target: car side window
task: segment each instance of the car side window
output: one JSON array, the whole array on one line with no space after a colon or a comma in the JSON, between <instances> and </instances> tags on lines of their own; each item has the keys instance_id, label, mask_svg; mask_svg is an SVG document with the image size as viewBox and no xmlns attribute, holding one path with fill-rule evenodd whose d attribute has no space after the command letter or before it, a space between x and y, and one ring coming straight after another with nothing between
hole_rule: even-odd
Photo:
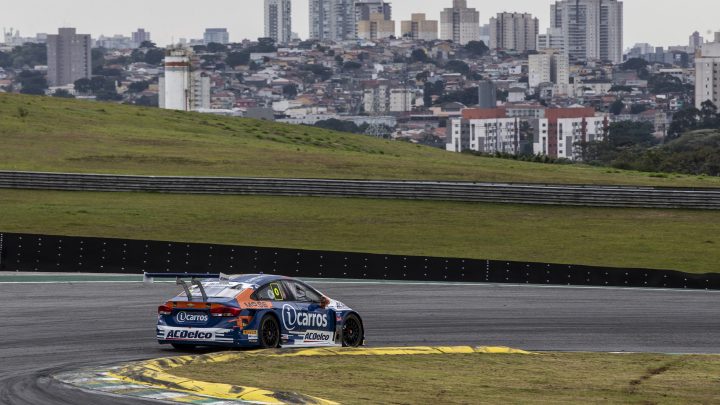
<instances>
[{"instance_id":1,"label":"car side window","mask_svg":"<svg viewBox=\"0 0 720 405\"><path fill-rule=\"evenodd\" d=\"M299 282L295 281L287 281L286 279L285 283L289 288L293 295L295 300L301 302L314 302L316 303L321 301L321 296L311 288Z\"/></svg>"},{"instance_id":2,"label":"car side window","mask_svg":"<svg viewBox=\"0 0 720 405\"><path fill-rule=\"evenodd\" d=\"M260 288L258 290L255 294L256 299L260 300L271 301L284 301L287 299L287 295L282 287L281 283L276 282L272 282L267 285Z\"/></svg>"}]
</instances>

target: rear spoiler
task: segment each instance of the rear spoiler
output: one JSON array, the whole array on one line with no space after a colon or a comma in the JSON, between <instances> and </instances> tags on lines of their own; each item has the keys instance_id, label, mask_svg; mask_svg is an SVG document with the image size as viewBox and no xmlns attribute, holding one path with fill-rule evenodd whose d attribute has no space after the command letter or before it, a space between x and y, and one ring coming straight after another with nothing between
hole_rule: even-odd
<instances>
[{"instance_id":1,"label":"rear spoiler","mask_svg":"<svg viewBox=\"0 0 720 405\"><path fill-rule=\"evenodd\" d=\"M217 274L201 273L150 273L144 272L143 282L148 284L153 283L155 278L162 279L172 278L176 279L176 284L182 286L189 301L193 301L193 297L190 291L190 287L184 279L190 278L190 284L198 287L202 297L203 302L207 302L208 298L203 285L202 284L201 279L217 279L221 281L228 281L229 277L222 273Z\"/></svg>"}]
</instances>

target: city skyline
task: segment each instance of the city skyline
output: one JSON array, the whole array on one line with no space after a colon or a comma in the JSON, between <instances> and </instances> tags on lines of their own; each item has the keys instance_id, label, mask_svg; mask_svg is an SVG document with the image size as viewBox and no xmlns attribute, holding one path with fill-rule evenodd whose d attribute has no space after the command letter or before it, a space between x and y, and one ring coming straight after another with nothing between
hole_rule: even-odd
<instances>
[{"instance_id":1,"label":"city skyline","mask_svg":"<svg viewBox=\"0 0 720 405\"><path fill-rule=\"evenodd\" d=\"M170 1L160 0L150 3L137 0L126 0L123 8L111 8L112 3L105 0L77 0L73 2L74 7L48 0L39 0L32 3L13 3L6 5L0 19L0 27L18 29L23 36L33 36L37 33L53 33L60 27L76 27L78 32L89 33L95 38L120 34L128 35L140 26L149 30L154 41L163 46L182 38L201 38L206 27L227 27L232 42L264 36L263 1L252 0L253 6L249 7L237 1L223 0L212 4L223 13L198 13L189 9L176 8L168 15ZM665 10L656 10L657 2L650 0L625 0L625 49L636 43L649 43L655 46L686 45L691 32L698 31L706 38L712 38L713 31L720 31L720 22L715 17L720 10L720 5L713 0L691 0L693 6L680 8L669 13ZM529 12L540 19L540 32L544 31L550 24L549 12L552 1L522 0L510 0L499 5L486 3L480 0L468 0L468 6L478 8L481 24L486 24L497 12ZM443 8L450 7L452 0L393 0L393 19L397 21L409 19L411 13L424 12L429 20L438 20ZM308 36L308 0L293 0L293 30L303 38ZM648 29L654 23L661 27L656 30ZM33 16L18 20L17 16ZM45 12L39 15L36 9L41 9ZM112 9L112 18L107 12Z\"/></svg>"}]
</instances>

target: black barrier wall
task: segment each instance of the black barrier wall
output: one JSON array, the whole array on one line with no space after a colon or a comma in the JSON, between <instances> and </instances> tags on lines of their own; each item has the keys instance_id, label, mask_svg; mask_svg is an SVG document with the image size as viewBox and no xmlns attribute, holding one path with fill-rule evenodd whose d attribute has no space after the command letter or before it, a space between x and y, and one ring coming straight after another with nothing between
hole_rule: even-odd
<instances>
[{"instance_id":1,"label":"black barrier wall","mask_svg":"<svg viewBox=\"0 0 720 405\"><path fill-rule=\"evenodd\" d=\"M676 271L609 268L585 266L467 259L335 252L190 243L0 233L0 272L66 272L139 274L143 272L199 272L235 274L248 273L279 274L298 277L423 281L474 282L590 286L613 286L702 289L720 290L720 274L690 274Z\"/></svg>"}]
</instances>

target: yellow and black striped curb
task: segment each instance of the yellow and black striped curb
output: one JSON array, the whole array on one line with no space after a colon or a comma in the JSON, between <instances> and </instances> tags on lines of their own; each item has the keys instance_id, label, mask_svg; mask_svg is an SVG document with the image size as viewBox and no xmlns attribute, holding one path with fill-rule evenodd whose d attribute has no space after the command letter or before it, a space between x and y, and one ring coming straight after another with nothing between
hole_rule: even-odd
<instances>
[{"instance_id":1,"label":"yellow and black striped curb","mask_svg":"<svg viewBox=\"0 0 720 405\"><path fill-rule=\"evenodd\" d=\"M449 347L366 348L354 349L332 348L313 348L289 351L267 350L248 352L231 352L167 358L145 361L102 370L88 370L83 372L67 373L55 376L58 380L82 388L114 394L185 403L214 405L229 404L302 404L325 405L336 404L336 402L292 392L276 392L265 389L191 380L171 374L172 369L182 366L240 361L252 357L348 356L385 356L408 355L465 354L479 353L484 354L534 354L526 351L504 347L473 347L467 346Z\"/></svg>"}]
</instances>

